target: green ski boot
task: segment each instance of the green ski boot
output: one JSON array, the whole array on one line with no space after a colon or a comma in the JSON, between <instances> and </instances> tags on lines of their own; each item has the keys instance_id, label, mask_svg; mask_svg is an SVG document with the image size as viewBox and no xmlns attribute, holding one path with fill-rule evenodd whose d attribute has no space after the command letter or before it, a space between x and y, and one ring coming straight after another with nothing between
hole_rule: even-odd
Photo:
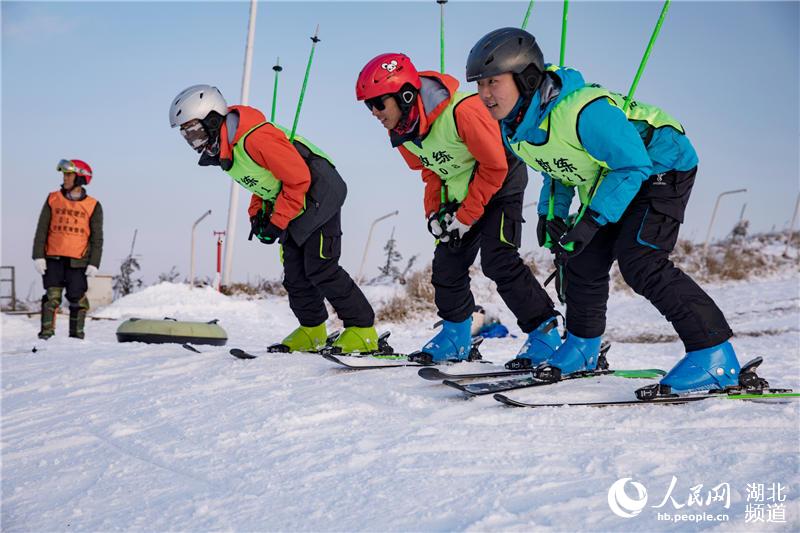
<instances>
[{"instance_id":1,"label":"green ski boot","mask_svg":"<svg viewBox=\"0 0 800 533\"><path fill-rule=\"evenodd\" d=\"M374 353L379 351L379 341L377 332L374 327L347 327L332 344L331 348L332 353L339 354L355 354L353 353L367 354Z\"/></svg>"},{"instance_id":2,"label":"green ski boot","mask_svg":"<svg viewBox=\"0 0 800 533\"><path fill-rule=\"evenodd\" d=\"M310 352L317 351L326 346L327 332L324 321L321 325L310 327L300 326L287 336L281 343L272 345L268 347L267 351L271 353Z\"/></svg>"}]
</instances>

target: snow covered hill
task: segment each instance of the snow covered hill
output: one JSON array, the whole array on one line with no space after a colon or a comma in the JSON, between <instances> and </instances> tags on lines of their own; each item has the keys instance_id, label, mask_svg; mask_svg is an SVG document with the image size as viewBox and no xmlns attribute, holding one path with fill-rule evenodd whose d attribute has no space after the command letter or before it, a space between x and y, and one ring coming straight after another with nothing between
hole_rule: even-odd
<instances>
[{"instance_id":1,"label":"snow covered hill","mask_svg":"<svg viewBox=\"0 0 800 533\"><path fill-rule=\"evenodd\" d=\"M245 531L501 531L800 531L800 402L782 405L713 401L675 407L506 409L489 397L465 399L459 392L418 377L414 368L347 372L314 355L264 355L248 362L229 357L228 348L241 347L260 353L296 325L284 297L252 300L164 283L122 299L94 314L115 319L173 317L186 320L219 319L231 339L226 347L205 347L196 355L176 345L118 344L114 334L121 320L89 321L86 341L67 339L65 321L48 343L35 340L38 318L2 317L2 531L228 530ZM797 273L781 278L709 286L709 291L726 313L737 335L734 341L742 362L761 354L766 359L759 372L774 385L800 389L800 315ZM641 297L615 291L609 306L609 360L613 368L670 368L683 353L671 327ZM604 377L515 392L514 396L528 401L628 399L643 381ZM479 300L519 337L487 340L482 347L485 359L501 363L513 356L523 341L511 315L491 293L485 279L477 279ZM380 324L392 330L391 342L398 351L413 351L432 335L433 313L402 324ZM392 298L393 288L368 287L372 303ZM624 519L611 509L609 500L625 509L641 508L639 515ZM458 371L485 370L489 366L471 362L450 368ZM616 481L630 477L622 493L611 489Z\"/></svg>"}]
</instances>

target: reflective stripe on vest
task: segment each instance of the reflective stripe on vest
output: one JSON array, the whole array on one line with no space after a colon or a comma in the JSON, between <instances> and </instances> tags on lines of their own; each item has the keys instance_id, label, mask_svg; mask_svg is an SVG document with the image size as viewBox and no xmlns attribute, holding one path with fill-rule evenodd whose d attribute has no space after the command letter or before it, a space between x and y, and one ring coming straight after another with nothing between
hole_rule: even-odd
<instances>
[{"instance_id":1,"label":"reflective stripe on vest","mask_svg":"<svg viewBox=\"0 0 800 533\"><path fill-rule=\"evenodd\" d=\"M245 149L245 140L255 130L269 123L265 122L250 128L234 145L232 151L233 162L231 168L226 171L234 180L248 190L266 201L274 203L276 198L282 187L282 182L276 178L272 172L255 162L249 155ZM305 138L295 135L295 142L299 142L306 146L312 153L327 160L333 164L332 160L321 150ZM271 124L283 132L288 138L289 130L278 125Z\"/></svg>"},{"instance_id":2,"label":"reflective stripe on vest","mask_svg":"<svg viewBox=\"0 0 800 533\"><path fill-rule=\"evenodd\" d=\"M402 145L418 157L423 165L438 175L443 182L442 193L442 202L450 201L461 202L466 198L470 181L472 177L476 162L463 140L459 137L455 120L454 111L458 104L466 98L475 94L456 92L449 104L435 120L420 147L410 140Z\"/></svg>"},{"instance_id":3,"label":"reflective stripe on vest","mask_svg":"<svg viewBox=\"0 0 800 533\"><path fill-rule=\"evenodd\" d=\"M59 191L54 191L48 197L48 204L51 211L50 224L45 249L45 255L52 256L67 257L77 259L83 258L88 250L90 232L90 219L97 204L97 200L88 195L83 200L69 200Z\"/></svg>"},{"instance_id":4,"label":"reflective stripe on vest","mask_svg":"<svg viewBox=\"0 0 800 533\"><path fill-rule=\"evenodd\" d=\"M525 141L510 145L511 149L528 165L538 171L546 173L566 186L577 187L581 202L587 205L590 201L589 194L601 171L609 168L607 164L592 157L583 147L578 134L578 118L584 108L598 99L605 98L613 105L621 109L625 98L621 95L612 93L597 85L588 85L568 95L552 109L539 127L548 133L544 144L538 145ZM626 113L628 120L644 121L654 128L672 127L683 134L683 128L679 122L657 107L633 100Z\"/></svg>"}]
</instances>

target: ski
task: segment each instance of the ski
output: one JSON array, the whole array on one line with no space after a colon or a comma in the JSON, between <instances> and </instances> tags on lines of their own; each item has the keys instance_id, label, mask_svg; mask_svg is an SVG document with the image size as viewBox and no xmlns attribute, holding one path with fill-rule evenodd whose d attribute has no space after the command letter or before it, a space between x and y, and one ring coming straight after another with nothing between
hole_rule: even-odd
<instances>
[{"instance_id":1,"label":"ski","mask_svg":"<svg viewBox=\"0 0 800 533\"><path fill-rule=\"evenodd\" d=\"M470 395L483 395L525 388L548 385L559 382L536 379L529 370L527 376L496 381L465 384L446 379L443 384L457 389ZM657 379L667 374L663 369L643 369L625 370L599 369L594 371L576 372L563 377L561 381L609 375L634 379Z\"/></svg>"},{"instance_id":2,"label":"ski","mask_svg":"<svg viewBox=\"0 0 800 533\"><path fill-rule=\"evenodd\" d=\"M727 400L743 400L764 403L786 403L800 398L800 393L795 393L790 389L765 389L761 391L743 391L739 390L725 391L712 391L701 393L678 394L645 400L633 400L586 402L536 403L528 403L513 399L498 393L493 396L495 400L508 406L536 408L543 407L607 407L658 404L676 405L712 399Z\"/></svg>"},{"instance_id":3,"label":"ski","mask_svg":"<svg viewBox=\"0 0 800 533\"><path fill-rule=\"evenodd\" d=\"M442 381L446 380L455 381L461 381L488 378L495 378L526 375L531 375L533 370L532 368L519 369L456 374L444 372L437 368L430 367L418 370L418 375L424 379L434 381ZM604 342L600 349L600 358L598 362L598 366L603 369L607 368L607 361L605 357L611 346L610 343ZM480 341L484 340L481 337Z\"/></svg>"},{"instance_id":4,"label":"ski","mask_svg":"<svg viewBox=\"0 0 800 533\"><path fill-rule=\"evenodd\" d=\"M341 330L336 330L327 337L325 346L318 350L306 352L296 352L296 354L312 354L316 355L323 354L334 355L340 357L365 357L369 356L381 359L392 359L406 360L407 356L404 354L394 354L394 350L388 343L388 338L392 332L386 331L379 336L378 341L379 351L372 354L345 354L339 353L332 345L338 338L341 334ZM250 352L238 348L234 348L228 351L234 357L245 360L258 358L258 356ZM288 354L292 352L287 349L281 349L282 344L277 344L267 347L267 353L281 353Z\"/></svg>"},{"instance_id":5,"label":"ski","mask_svg":"<svg viewBox=\"0 0 800 533\"><path fill-rule=\"evenodd\" d=\"M322 350L329 349L341 334L341 330L336 330L327 336L324 347L319 350L314 350L306 353L320 353ZM267 353L291 353L292 351L287 345L280 343L267 346ZM385 335L388 337L388 331Z\"/></svg>"},{"instance_id":6,"label":"ski","mask_svg":"<svg viewBox=\"0 0 800 533\"><path fill-rule=\"evenodd\" d=\"M408 360L412 362L419 363L420 366L432 366L440 364L448 364L456 362L476 362L484 364L495 364L490 361L484 360L480 351L479 348L484 340L484 338L480 336L474 336L471 340L470 350L468 356L465 360L453 360L434 362L431 354L421 351L416 351L408 355Z\"/></svg>"},{"instance_id":7,"label":"ski","mask_svg":"<svg viewBox=\"0 0 800 533\"><path fill-rule=\"evenodd\" d=\"M362 370L392 368L405 367L413 366L414 367L420 367L425 365L408 361L406 355L397 354L388 356L384 355L373 356L369 355L359 356L346 356L323 353L322 357L327 360L352 370ZM390 362L387 364L376 364L376 362L383 360L395 360L399 362Z\"/></svg>"},{"instance_id":8,"label":"ski","mask_svg":"<svg viewBox=\"0 0 800 533\"><path fill-rule=\"evenodd\" d=\"M433 381L454 380L465 380L498 377L518 376L531 373L531 369L519 370L487 371L489 372L455 374L444 372L437 368L433 367L426 367L419 370L418 374L420 378Z\"/></svg>"},{"instance_id":9,"label":"ski","mask_svg":"<svg viewBox=\"0 0 800 533\"><path fill-rule=\"evenodd\" d=\"M183 342L182 347L187 350L196 353L202 353L201 351L192 345L188 343L184 343Z\"/></svg>"},{"instance_id":10,"label":"ski","mask_svg":"<svg viewBox=\"0 0 800 533\"><path fill-rule=\"evenodd\" d=\"M258 356L252 354L241 349L237 348L229 349L229 354L239 359L247 360L250 359L254 359L258 357Z\"/></svg>"},{"instance_id":11,"label":"ski","mask_svg":"<svg viewBox=\"0 0 800 533\"><path fill-rule=\"evenodd\" d=\"M243 360L255 359L259 357L252 353L239 348L234 348L229 351L230 355ZM327 336L325 347L317 351L307 352L299 352L302 353L308 353L317 354L329 347L338 338L341 333L339 329ZM284 344L274 344L267 347L267 353L292 353ZM190 349L186 346L184 345L185 348Z\"/></svg>"},{"instance_id":12,"label":"ski","mask_svg":"<svg viewBox=\"0 0 800 533\"><path fill-rule=\"evenodd\" d=\"M390 332L385 332L379 339L379 350L373 353L361 354L340 354L330 349L323 350L321 354L325 359L354 370L406 367L410 366L419 367L429 367L434 363L427 363L423 361L412 360L411 356L421 353L416 351L412 354L396 354L387 341ZM472 338L470 357L467 361L493 364L488 361L483 361L478 348L483 341L481 337ZM382 364L375 364L380 360L387 361L397 361L396 363ZM438 363L441 364L449 364L460 361Z\"/></svg>"}]
</instances>

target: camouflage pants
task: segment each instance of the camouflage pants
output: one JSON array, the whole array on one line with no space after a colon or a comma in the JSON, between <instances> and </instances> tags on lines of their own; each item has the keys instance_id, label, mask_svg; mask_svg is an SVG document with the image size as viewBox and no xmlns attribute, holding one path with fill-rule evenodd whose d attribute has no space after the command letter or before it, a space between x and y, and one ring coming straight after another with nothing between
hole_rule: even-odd
<instances>
[{"instance_id":1,"label":"camouflage pants","mask_svg":"<svg viewBox=\"0 0 800 533\"><path fill-rule=\"evenodd\" d=\"M39 335L40 338L46 339L54 335L56 318L61 303L63 288L59 287L49 287L42 299L41 328ZM69 337L84 339L84 328L87 313L90 308L88 298L84 295L76 302L69 302Z\"/></svg>"}]
</instances>

